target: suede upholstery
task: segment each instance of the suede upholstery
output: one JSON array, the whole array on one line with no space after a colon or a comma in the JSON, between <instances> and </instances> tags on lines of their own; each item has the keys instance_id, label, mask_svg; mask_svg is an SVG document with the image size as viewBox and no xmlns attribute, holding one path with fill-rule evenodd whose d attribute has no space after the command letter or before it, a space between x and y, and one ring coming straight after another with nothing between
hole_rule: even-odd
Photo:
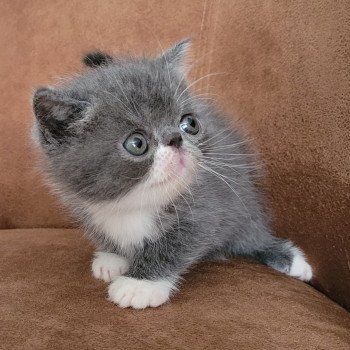
<instances>
[{"instance_id":1,"label":"suede upholstery","mask_svg":"<svg viewBox=\"0 0 350 350\"><path fill-rule=\"evenodd\" d=\"M0 288L0 349L91 349L100 347L107 349L169 348L180 349L244 348L251 349L345 349L350 347L349 330L349 314L327 297L350 310L350 114L349 24L350 4L348 0L299 1L247 0L135 0L70 0L43 1L1 0L0 5L0 86L1 90L0 133L0 255L1 261ZM90 278L89 263L92 250L77 232L63 229L75 226L74 222L47 189L36 166L36 156L30 141L32 118L30 99L35 86L57 83L57 78L82 70L81 53L98 48L114 53L153 54L188 36L193 38L192 61L196 61L190 73L192 80L210 73L223 73L202 80L195 86L200 92L214 92L217 106L239 120L252 137L265 165L265 177L261 184L265 191L274 216L274 229L278 235L290 238L305 251L315 271L312 285L327 296L307 285L276 273L265 267L240 260L225 264L208 264L195 269L186 279L183 291L168 305L158 309L139 312L118 309L104 300L104 286Z\"/></svg>"},{"instance_id":2,"label":"suede upholstery","mask_svg":"<svg viewBox=\"0 0 350 350\"><path fill-rule=\"evenodd\" d=\"M1 275L0 304L1 314L5 321L0 328L2 340L0 348L17 350L28 349L82 349L86 350L101 349L141 350L148 349L186 349L190 350L215 349L289 349L298 350L313 349L349 350L350 338L350 316L346 311L313 288L300 281L287 277L259 264L238 260L222 264L207 264L199 266L189 274L179 294L169 303L159 308L140 311L118 308L106 300L105 283L96 281L91 275L89 265L93 248L82 238L80 232L61 229L4 230L0 236Z\"/></svg>"}]
</instances>

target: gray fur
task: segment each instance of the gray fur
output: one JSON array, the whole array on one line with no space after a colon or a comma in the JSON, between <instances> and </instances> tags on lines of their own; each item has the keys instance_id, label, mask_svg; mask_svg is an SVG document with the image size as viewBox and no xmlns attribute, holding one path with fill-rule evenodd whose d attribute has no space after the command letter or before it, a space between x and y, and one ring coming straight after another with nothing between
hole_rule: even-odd
<instances>
[{"instance_id":1,"label":"gray fur","mask_svg":"<svg viewBox=\"0 0 350 350\"><path fill-rule=\"evenodd\" d=\"M189 41L184 41L157 58L112 58L101 53L88 55L85 61L94 68L74 78L59 88L41 88L36 91L33 101L36 118L34 130L45 156L44 163L50 182L59 192L62 198L78 217L100 249L126 256L132 262L127 276L143 279L177 278L199 261L237 255L249 256L280 271L288 272L293 258L293 245L288 241L275 237L272 233L261 195L253 183L256 173L255 160L245 138L239 130L213 108L192 94L183 75L183 57ZM161 143L166 142L170 133L178 132L179 117L189 112L198 117L202 127L199 137L193 138L183 135L199 155L198 163L213 170L198 167L195 180L190 185L191 194L187 191L162 208L156 222L158 229L162 234L155 240L144 240L143 244L128 252L122 250L102 232L93 227L84 208L84 202L95 203L106 200L117 200L124 196L146 176L153 162L153 150ZM150 152L140 157L131 156L122 150L122 144L132 129L144 129L150 140ZM213 171L222 174L220 179Z\"/></svg>"}]
</instances>

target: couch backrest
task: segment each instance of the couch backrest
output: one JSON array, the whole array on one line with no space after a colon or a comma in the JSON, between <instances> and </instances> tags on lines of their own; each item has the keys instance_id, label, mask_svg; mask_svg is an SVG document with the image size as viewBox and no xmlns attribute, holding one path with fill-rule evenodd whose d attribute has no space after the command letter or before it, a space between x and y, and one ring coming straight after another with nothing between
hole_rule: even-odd
<instances>
[{"instance_id":1,"label":"couch backrest","mask_svg":"<svg viewBox=\"0 0 350 350\"><path fill-rule=\"evenodd\" d=\"M230 0L214 1L103 1L85 0L77 1L14 0L0 2L0 81L1 87L0 172L0 228L51 227L71 226L71 222L44 186L40 174L34 169L35 157L30 142L29 132L32 121L31 94L35 86L54 83L57 77L68 75L83 68L80 59L83 52L98 48L115 53L154 53L189 35L193 38L193 58L199 60L191 73L194 79L212 72L223 72L227 74L214 76L200 82L200 88L217 94L217 104L226 111L240 117L242 123L254 138L266 164L267 174L265 188L275 214L274 227L279 235L291 238L305 250L316 270L315 284L344 305L349 305L350 288L348 255L349 243L350 124L349 109L350 78L349 69L349 41L350 31L346 19L349 9L349 1L316 0L300 2L267 0L263 1Z\"/></svg>"}]
</instances>

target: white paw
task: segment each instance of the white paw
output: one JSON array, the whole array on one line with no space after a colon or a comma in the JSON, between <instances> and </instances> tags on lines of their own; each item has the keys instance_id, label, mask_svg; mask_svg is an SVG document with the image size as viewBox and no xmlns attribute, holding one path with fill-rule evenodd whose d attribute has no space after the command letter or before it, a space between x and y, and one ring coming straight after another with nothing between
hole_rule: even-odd
<instances>
[{"instance_id":1,"label":"white paw","mask_svg":"<svg viewBox=\"0 0 350 350\"><path fill-rule=\"evenodd\" d=\"M140 280L128 277L119 277L112 283L110 285L108 289L109 299L111 301L123 308L130 307L137 309L143 309L147 307L156 307L168 301L171 292L174 286L169 280L159 280L155 281L147 280Z\"/></svg>"},{"instance_id":2,"label":"white paw","mask_svg":"<svg viewBox=\"0 0 350 350\"><path fill-rule=\"evenodd\" d=\"M95 252L95 256L92 263L92 272L94 277L102 280L106 282L110 282L114 280L119 276L125 274L128 270L129 266L128 261L124 258L118 255L113 253L99 252Z\"/></svg>"},{"instance_id":3,"label":"white paw","mask_svg":"<svg viewBox=\"0 0 350 350\"><path fill-rule=\"evenodd\" d=\"M303 281L307 281L311 280L313 274L312 273L312 269L311 267L307 262L303 254L299 249L295 248L293 248L294 257L288 274L291 276L295 277Z\"/></svg>"}]
</instances>

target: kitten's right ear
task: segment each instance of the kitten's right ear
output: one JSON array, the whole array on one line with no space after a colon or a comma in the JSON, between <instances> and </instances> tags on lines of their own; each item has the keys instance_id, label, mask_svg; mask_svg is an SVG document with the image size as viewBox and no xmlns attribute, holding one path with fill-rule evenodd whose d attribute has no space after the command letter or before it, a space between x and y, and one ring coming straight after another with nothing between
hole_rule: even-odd
<instances>
[{"instance_id":1,"label":"kitten's right ear","mask_svg":"<svg viewBox=\"0 0 350 350\"><path fill-rule=\"evenodd\" d=\"M90 104L89 102L75 99L70 97L65 93L59 90L46 87L41 87L36 90L33 97L33 109L40 128L43 131L45 135L49 135L56 140L67 136L75 130L80 121L83 121L86 116L86 111Z\"/></svg>"},{"instance_id":2,"label":"kitten's right ear","mask_svg":"<svg viewBox=\"0 0 350 350\"><path fill-rule=\"evenodd\" d=\"M168 66L180 72L181 75L185 73L187 69L187 65L185 61L185 58L189 47L190 47L191 43L191 39L187 38L179 42L162 54L159 58L164 62L168 69Z\"/></svg>"},{"instance_id":3,"label":"kitten's right ear","mask_svg":"<svg viewBox=\"0 0 350 350\"><path fill-rule=\"evenodd\" d=\"M87 53L83 58L83 60L84 64L90 67L95 68L99 66L105 65L109 64L113 62L113 57L106 53L100 51L96 51L96 52Z\"/></svg>"}]
</instances>

